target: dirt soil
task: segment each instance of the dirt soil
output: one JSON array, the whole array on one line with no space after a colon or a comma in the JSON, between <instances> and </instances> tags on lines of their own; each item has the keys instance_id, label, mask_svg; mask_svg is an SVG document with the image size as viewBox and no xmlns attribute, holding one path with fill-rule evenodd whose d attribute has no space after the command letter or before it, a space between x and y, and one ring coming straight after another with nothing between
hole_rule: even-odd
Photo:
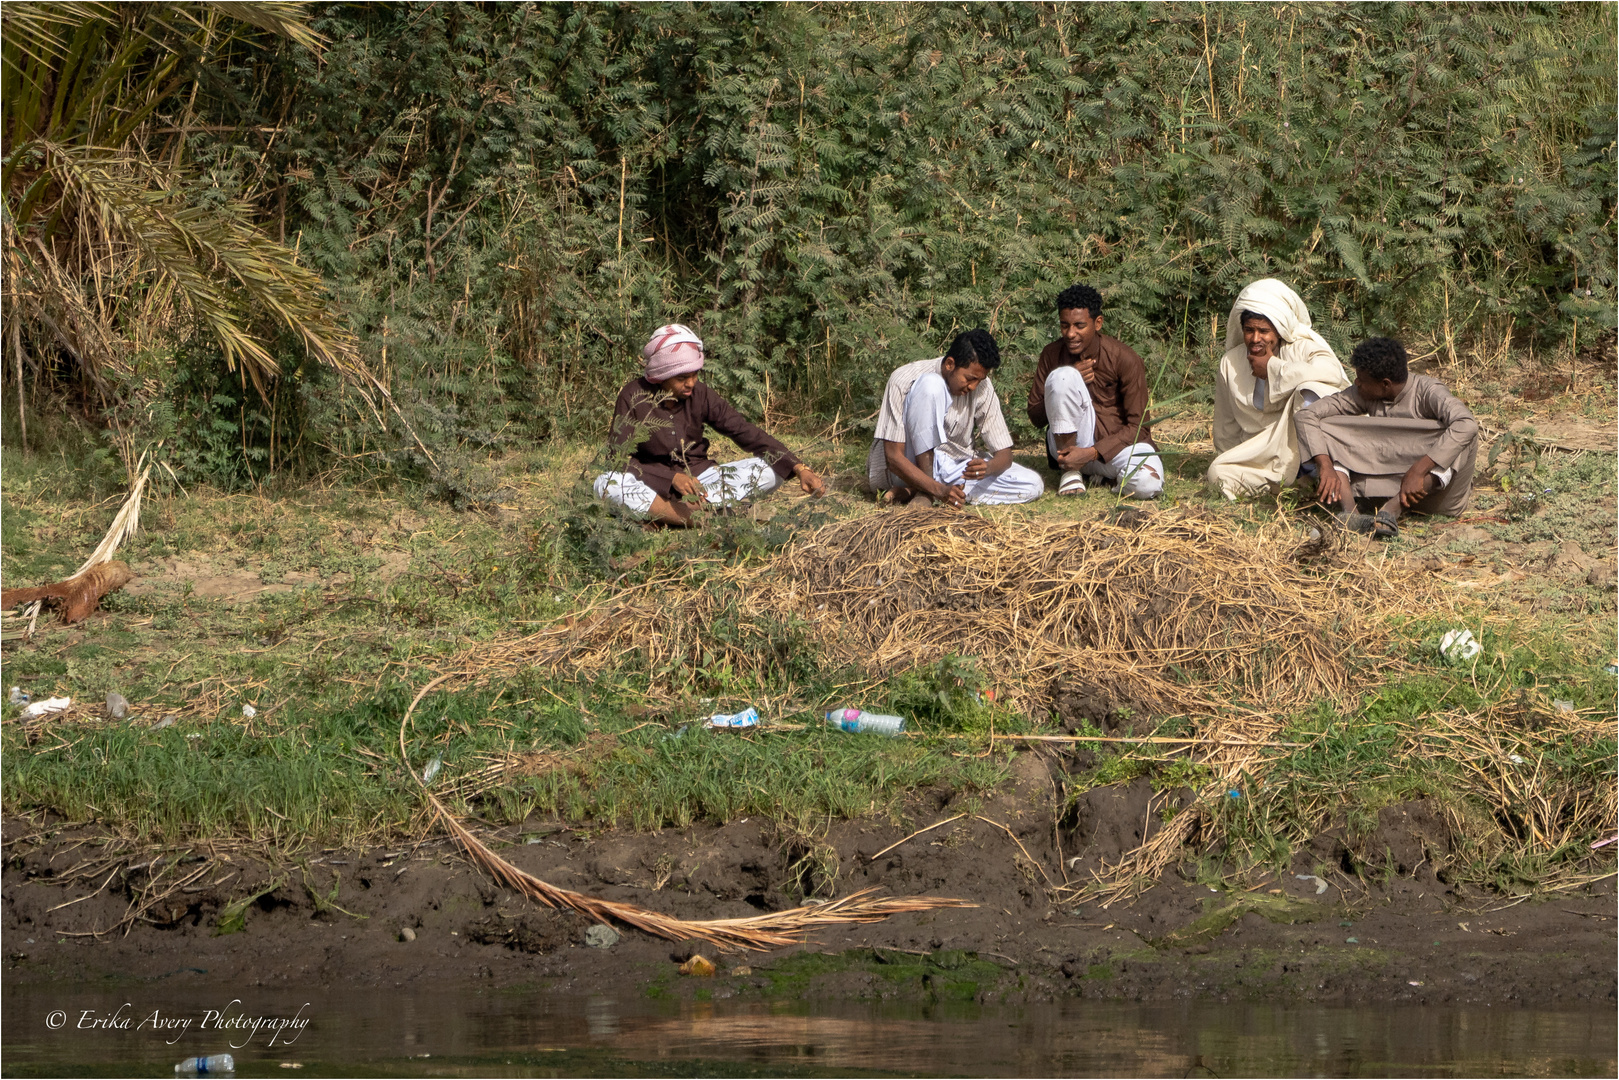
<instances>
[{"instance_id":1,"label":"dirt soil","mask_svg":"<svg viewBox=\"0 0 1619 1080\"><path fill-rule=\"evenodd\" d=\"M1215 889L1181 867L1131 902L1077 905L1049 885L1088 880L1092 871L1142 842L1186 793L1153 793L1146 780L1087 792L1057 830L1056 758L1027 752L1017 759L1014 781L981 806L944 787L918 795L906 825L867 820L833 824L824 837L792 837L759 820L650 833L572 829L540 819L483 836L514 864L557 885L693 919L746 916L791 906L803 888L846 892L875 885L892 894L958 896L979 905L823 931L801 945L757 955L698 947L721 967L714 979L680 978L675 969L695 948L619 927L621 938L605 949L586 945L587 919L534 904L492 882L439 835L385 850L308 852L272 863L239 852L125 933L69 937L118 924L148 869L129 868L88 899L97 882L62 885L60 874L86 857L85 841L107 835L96 827L6 820L1 922L5 988L99 980L321 988L400 986L426 979L453 986L715 997L972 998L986 1003L1044 1001L1067 995L1108 999L1522 1005L1540 1008L1613 1008L1617 1001L1614 879L1520 904L1444 882L1449 835L1442 819L1419 800L1384 809L1371 835L1329 828L1296 854L1288 873ZM247 909L243 932L214 936L222 907L281 881ZM912 830L958 814L969 816L906 840Z\"/></svg>"}]
</instances>

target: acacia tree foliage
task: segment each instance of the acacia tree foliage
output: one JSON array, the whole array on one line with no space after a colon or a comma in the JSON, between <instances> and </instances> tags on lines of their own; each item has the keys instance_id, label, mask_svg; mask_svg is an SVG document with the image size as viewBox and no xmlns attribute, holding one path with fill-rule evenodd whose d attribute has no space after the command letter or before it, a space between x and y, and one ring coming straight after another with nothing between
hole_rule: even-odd
<instances>
[{"instance_id":1,"label":"acacia tree foliage","mask_svg":"<svg viewBox=\"0 0 1619 1080\"><path fill-rule=\"evenodd\" d=\"M244 68L214 106L232 130L215 136L217 159L263 161L266 181L251 192L269 223L341 296L365 354L428 441L446 452L560 431L597 432L649 329L667 321L688 322L710 343L709 377L756 415L772 395L830 418L869 413L892 366L940 350L954 330L984 324L1002 339L1008 398L1052 331L1051 295L1077 279L1103 288L1109 326L1187 386L1205 381L1231 298L1253 277L1279 275L1304 294L1327 338L1344 351L1362 333L1555 340L1612 326L1615 282L1614 7L1610 4L955 4L491 5L418 3L314 7L324 53L287 50L272 64ZM308 396L305 422L333 447L352 447L362 429L340 422L340 394Z\"/></svg>"}]
</instances>

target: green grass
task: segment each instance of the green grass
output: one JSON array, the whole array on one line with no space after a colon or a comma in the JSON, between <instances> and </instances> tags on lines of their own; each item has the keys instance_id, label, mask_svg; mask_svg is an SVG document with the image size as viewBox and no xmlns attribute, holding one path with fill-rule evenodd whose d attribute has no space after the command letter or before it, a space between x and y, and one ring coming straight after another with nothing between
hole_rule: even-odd
<instances>
[{"instance_id":1,"label":"green grass","mask_svg":"<svg viewBox=\"0 0 1619 1080\"><path fill-rule=\"evenodd\" d=\"M943 745L840 734L824 727L774 734L712 732L693 724L679 733L660 724L651 727L613 707L625 698L610 687L579 688L578 707L548 700L543 682L524 681L521 692L543 699L491 706L511 689L432 695L423 702L409 732L414 771L442 753L444 763L432 786L449 789L461 773L483 765L480 755L511 749L566 751L597 734L617 737L610 752L579 768L506 783L475 808L485 820L517 824L533 813L607 827L650 829L760 815L787 822L888 814L908 791L945 782L963 791L989 791L1006 776L1002 760L952 757ZM68 746L48 753L44 743L29 751L15 725L6 729L5 778L13 810L52 809L76 820L100 819L173 841L197 836L242 834L283 843L315 838L336 842L378 837L409 819L420 799L398 762L397 731L410 688L395 682L359 706L344 708L329 699L293 702L250 731L242 719L182 723L160 731L127 725L57 728Z\"/></svg>"},{"instance_id":2,"label":"green grass","mask_svg":"<svg viewBox=\"0 0 1619 1080\"><path fill-rule=\"evenodd\" d=\"M574 498L589 476L590 452L558 444L493 461L505 509L461 514L405 485L273 486L261 494L155 491L122 554L147 580L104 601L108 615L71 628L45 621L31 643L5 631L5 684L94 704L115 689L135 705L136 725L89 720L51 724L36 742L15 722L0 730L0 773L9 813L51 812L166 841L230 834L288 846L379 838L410 823L420 800L396 759L398 719L415 690L466 650L535 631L624 587L679 573L693 587L725 591L724 568L767 559L823 521L871 512L868 501L845 492L814 503L782 492L763 502L770 519L716 518L703 531L643 533ZM413 770L442 752L441 791L497 752L541 750L570 754L577 767L513 781L457 809L499 824L552 814L575 825L645 829L758 816L804 831L826 819L903 815L910 794L941 784L978 798L1006 780L1007 754L955 756L988 734L1030 732L1046 720L985 702L979 692L1009 678L961 656L895 673L852 700L863 674L826 663L802 625L746 617L736 605L712 626L712 643L759 661L742 671L694 656L655 670L633 651L593 678L530 669L485 685L449 687L422 702L409 737ZM1613 709L1613 596L1577 580L1532 575L1505 588L1461 593L1452 609L1413 617L1391 603L1389 655L1363 658L1364 697L1347 713L1322 705L1293 716L1283 737L1310 747L1281 757L1215 812L1228 870L1281 864L1334 813L1364 824L1384 805L1416 797L1436 799L1477 834L1462 846L1455 874L1509 886L1560 872L1582 857L1578 845L1528 858L1502 834L1464 769L1423 733L1430 717L1449 712L1513 716L1535 700L1562 698L1585 710ZM47 452L24 455L5 444L1 567L8 585L66 573L99 539L118 504L94 445L43 432ZM1507 558L1505 544L1576 540L1596 557L1612 544L1613 456L1548 454L1538 465L1539 508L1519 521L1487 523L1491 559ZM1067 784L1070 794L1147 775L1157 789L1204 786L1210 774L1196 763L1148 761L1132 746L1109 746ZM1200 486L1202 458L1181 458L1158 509L1190 505L1256 527L1296 496L1232 505L1209 499ZM1569 791L1613 783L1613 738L1536 743ZM848 737L823 728L820 712L847 703L908 716L913 731L957 739ZM1442 523L1414 523L1388 552L1454 562L1460 554ZM1117 503L1103 491L999 512L1034 518L1096 519ZM759 703L768 720L804 728L747 734L706 732L703 717ZM1485 646L1477 662L1458 668L1438 658L1438 637L1458 624L1470 627ZM860 439L810 454L816 468L847 474L864 464ZM284 589L231 599L203 594L219 582ZM161 584L166 559L186 564L185 584ZM1475 513L1495 513L1505 495L1481 488ZM1185 733L1196 718L1159 717L1160 733ZM162 731L145 725L168 712L180 719Z\"/></svg>"}]
</instances>

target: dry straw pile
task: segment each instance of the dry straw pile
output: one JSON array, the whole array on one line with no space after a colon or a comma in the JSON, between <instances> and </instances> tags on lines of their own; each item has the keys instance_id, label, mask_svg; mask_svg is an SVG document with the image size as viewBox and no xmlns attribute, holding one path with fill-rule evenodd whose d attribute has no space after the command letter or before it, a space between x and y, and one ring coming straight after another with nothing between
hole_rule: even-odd
<instances>
[{"instance_id":1,"label":"dry straw pile","mask_svg":"<svg viewBox=\"0 0 1619 1080\"><path fill-rule=\"evenodd\" d=\"M1192 708L1236 695L1256 704L1283 705L1347 693L1345 660L1377 632L1366 608L1388 584L1366 565L1351 566L1329 542L1300 545L1297 531L1285 522L1254 536L1207 515L1120 511L1112 522L1007 522L932 508L918 508L830 525L791 552L773 574L790 587L769 597L772 607L809 616L846 656L893 670L950 653L979 657L996 677L1010 679L1041 700L1056 680L1104 683L1127 679L1134 697L1162 707Z\"/></svg>"},{"instance_id":2,"label":"dry straw pile","mask_svg":"<svg viewBox=\"0 0 1619 1080\"><path fill-rule=\"evenodd\" d=\"M787 618L805 623L826 655L879 677L950 655L971 656L1029 715L1044 716L1057 688L1088 688L1164 715L1186 714L1197 724L1202 759L1217 776L1203 798L1219 797L1231 776L1262 771L1261 744L1274 737L1285 711L1321 698L1348 700L1354 668L1382 651L1378 611L1418 593L1364 558L1364 544L1332 532L1303 543L1296 523L1279 517L1252 534L1206 513L1122 509L1110 521L1044 522L918 506L828 524L771 564L727 569L697 589L679 578L661 578L630 587L537 634L498 646L481 646L456 659L454 669L478 679L499 676L529 664L593 674L636 653L675 690L686 672L722 663L740 674L760 674L777 660L767 627ZM1162 871L1202 820L1202 809L1187 810L1083 891L1112 901Z\"/></svg>"},{"instance_id":3,"label":"dry straw pile","mask_svg":"<svg viewBox=\"0 0 1619 1080\"><path fill-rule=\"evenodd\" d=\"M458 659L456 667L486 677L531 664L592 674L638 651L653 671L677 671L724 663L741 673L760 673L777 659L765 644L769 619L803 620L828 655L879 676L952 655L976 657L993 680L1013 691L1033 715L1043 711L1057 682L1128 690L1128 698L1163 712L1231 712L1234 700L1264 711L1349 695L1351 658L1372 654L1381 634L1372 608L1395 592L1383 572L1352 556L1333 535L1301 545L1295 525L1280 520L1252 534L1205 514L1122 511L1110 522L1030 522L937 508L915 507L833 523L804 539L774 563L722 571L730 590L665 578L634 585L537 634L493 648L484 645ZM1238 709L1238 723L1263 723L1260 714ZM1263 738L1269 731L1243 730L1228 734ZM721 618L729 632L711 632Z\"/></svg>"}]
</instances>

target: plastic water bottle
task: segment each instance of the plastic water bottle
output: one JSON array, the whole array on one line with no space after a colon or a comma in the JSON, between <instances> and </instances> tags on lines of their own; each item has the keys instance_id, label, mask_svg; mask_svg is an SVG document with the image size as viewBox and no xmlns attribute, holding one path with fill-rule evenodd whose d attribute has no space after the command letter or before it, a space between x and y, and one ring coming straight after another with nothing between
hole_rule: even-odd
<instances>
[{"instance_id":1,"label":"plastic water bottle","mask_svg":"<svg viewBox=\"0 0 1619 1080\"><path fill-rule=\"evenodd\" d=\"M759 716L755 707L751 706L742 711L734 714L715 714L708 719L707 726L711 728L741 728L756 727L759 722Z\"/></svg>"},{"instance_id":2,"label":"plastic water bottle","mask_svg":"<svg viewBox=\"0 0 1619 1080\"><path fill-rule=\"evenodd\" d=\"M853 708L834 709L826 714L828 723L842 731L853 733L876 733L891 736L897 736L903 733L904 718L894 715L878 714Z\"/></svg>"},{"instance_id":3,"label":"plastic water bottle","mask_svg":"<svg viewBox=\"0 0 1619 1080\"><path fill-rule=\"evenodd\" d=\"M229 1054L216 1054L191 1057L176 1065L174 1070L177 1075L209 1075L235 1072L235 1065L233 1056Z\"/></svg>"}]
</instances>

